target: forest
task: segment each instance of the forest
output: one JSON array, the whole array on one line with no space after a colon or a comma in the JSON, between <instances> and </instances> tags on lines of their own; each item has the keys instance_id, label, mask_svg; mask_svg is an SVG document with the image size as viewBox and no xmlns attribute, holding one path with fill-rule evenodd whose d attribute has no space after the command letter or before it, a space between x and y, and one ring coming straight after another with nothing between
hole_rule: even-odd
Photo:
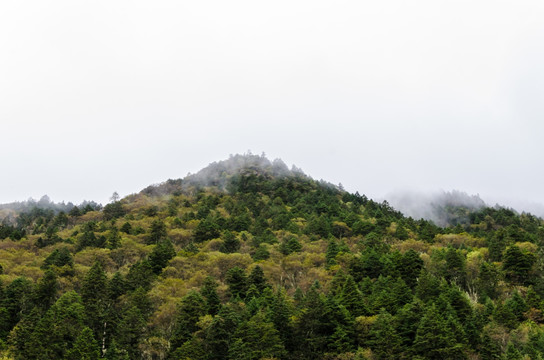
<instances>
[{"instance_id":1,"label":"forest","mask_svg":"<svg viewBox=\"0 0 544 360\"><path fill-rule=\"evenodd\" d=\"M145 360L373 359L544 359L544 223L541 218L502 207L451 208L448 226L440 227L428 220L408 218L385 202L378 202L329 183L312 179L297 168L290 169L280 161L248 154L211 164L197 174L155 185L102 206L93 202L77 205L0 207L0 359Z\"/></svg>"}]
</instances>

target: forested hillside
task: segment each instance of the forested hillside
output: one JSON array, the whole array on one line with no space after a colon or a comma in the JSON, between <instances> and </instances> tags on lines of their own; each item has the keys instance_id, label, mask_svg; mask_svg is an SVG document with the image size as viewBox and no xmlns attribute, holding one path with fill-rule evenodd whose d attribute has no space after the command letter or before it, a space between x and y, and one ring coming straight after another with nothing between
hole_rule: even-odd
<instances>
[{"instance_id":1,"label":"forested hillside","mask_svg":"<svg viewBox=\"0 0 544 360\"><path fill-rule=\"evenodd\" d=\"M482 208L462 213L465 220L454 227L442 228L429 221L408 218L388 205L311 178L298 169L289 169L280 161L271 162L262 156L238 155L179 180L169 180L101 207L94 205L69 210L30 208L12 210L0 227L0 349L3 359L179 359L208 360L239 359L543 359L544 350L544 223L540 218L503 208Z\"/></svg>"}]
</instances>

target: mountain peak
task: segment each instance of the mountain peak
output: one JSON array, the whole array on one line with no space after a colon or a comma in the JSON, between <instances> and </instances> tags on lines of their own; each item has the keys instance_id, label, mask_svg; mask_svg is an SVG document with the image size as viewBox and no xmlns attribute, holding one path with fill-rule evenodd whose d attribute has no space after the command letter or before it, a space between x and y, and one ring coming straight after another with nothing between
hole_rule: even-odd
<instances>
[{"instance_id":1,"label":"mountain peak","mask_svg":"<svg viewBox=\"0 0 544 360\"><path fill-rule=\"evenodd\" d=\"M261 155L256 155L249 153L232 155L228 159L210 163L210 164L194 174L188 174L184 179L168 180L163 183L147 187L142 192L149 195L163 195L186 190L190 187L215 187L221 190L225 190L230 180L234 177L242 175L257 175L271 178L294 177L310 178L301 170L293 165L290 170L287 165L280 159L269 160L264 153Z\"/></svg>"},{"instance_id":2,"label":"mountain peak","mask_svg":"<svg viewBox=\"0 0 544 360\"><path fill-rule=\"evenodd\" d=\"M224 189L229 179L237 175L258 175L270 177L306 176L302 171L294 166L290 170L287 166L281 159L277 159L270 161L264 154L260 155L255 155L249 153L241 155L241 154L232 155L226 160L212 163L195 174L191 174L183 179L184 184L188 185L215 186L221 189Z\"/></svg>"}]
</instances>

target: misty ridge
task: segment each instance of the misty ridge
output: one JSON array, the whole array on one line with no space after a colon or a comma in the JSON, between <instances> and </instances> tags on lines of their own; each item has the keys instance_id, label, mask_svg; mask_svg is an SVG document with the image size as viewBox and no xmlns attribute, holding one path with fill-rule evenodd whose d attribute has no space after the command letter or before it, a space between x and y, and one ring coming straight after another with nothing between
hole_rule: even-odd
<instances>
[{"instance_id":1,"label":"misty ridge","mask_svg":"<svg viewBox=\"0 0 544 360\"><path fill-rule=\"evenodd\" d=\"M437 225L442 227L455 226L459 224L468 224L470 214L481 209L489 207L497 209L505 208L513 211L517 214L522 213L530 213L539 217L544 216L544 207L539 204L531 203L520 201L509 201L509 207L497 202L493 205L485 201L478 195L470 195L465 192L459 190L426 192L418 191L410 191L408 190L389 193L386 198L390 205L401 212L405 215L417 219L422 218L433 222Z\"/></svg>"},{"instance_id":2,"label":"misty ridge","mask_svg":"<svg viewBox=\"0 0 544 360\"><path fill-rule=\"evenodd\" d=\"M4 222L13 223L14 221L15 213L26 213L31 212L37 209L51 212L53 214L57 214L61 212L68 213L77 209L98 210L102 209L102 205L94 201L88 201L86 200L77 205L71 202L64 203L64 201L58 202L52 201L48 195L44 195L38 200L31 198L24 201L18 201L4 204L0 204L0 219Z\"/></svg>"},{"instance_id":3,"label":"misty ridge","mask_svg":"<svg viewBox=\"0 0 544 360\"><path fill-rule=\"evenodd\" d=\"M162 183L149 186L142 190L142 193L153 196L161 196L179 193L192 193L195 189L206 188L216 188L221 191L228 191L228 188L234 178L248 175L263 176L267 178L279 178L296 177L308 179L312 179L299 168L294 165L290 168L280 159L269 160L264 153L260 155L255 155L250 152L243 154L230 155L228 159L210 163L210 164L194 174L189 174L182 179L168 180ZM338 188L338 186L320 179L319 183L324 186Z\"/></svg>"}]
</instances>

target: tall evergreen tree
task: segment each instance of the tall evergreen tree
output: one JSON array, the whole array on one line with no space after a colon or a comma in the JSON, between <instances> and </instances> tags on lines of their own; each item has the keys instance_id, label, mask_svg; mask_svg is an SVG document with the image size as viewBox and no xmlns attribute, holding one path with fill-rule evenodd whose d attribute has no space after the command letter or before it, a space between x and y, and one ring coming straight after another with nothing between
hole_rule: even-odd
<instances>
[{"instance_id":1,"label":"tall evergreen tree","mask_svg":"<svg viewBox=\"0 0 544 360\"><path fill-rule=\"evenodd\" d=\"M421 358L431 360L454 359L465 359L466 357L463 352L463 346L457 342L453 333L439 313L435 305L431 304L427 309L419 324L415 338L414 347Z\"/></svg>"},{"instance_id":2,"label":"tall evergreen tree","mask_svg":"<svg viewBox=\"0 0 544 360\"><path fill-rule=\"evenodd\" d=\"M198 329L197 324L199 317L206 315L206 306L205 301L199 292L191 291L182 299L178 308L174 326L173 334L171 340L171 348L174 350L181 346L185 342L189 340L194 332Z\"/></svg>"},{"instance_id":3,"label":"tall evergreen tree","mask_svg":"<svg viewBox=\"0 0 544 360\"><path fill-rule=\"evenodd\" d=\"M208 276L205 280L200 292L205 300L207 313L211 315L215 315L219 312L221 305L220 299L216 289L217 289L218 285L216 281L212 277Z\"/></svg>"},{"instance_id":4,"label":"tall evergreen tree","mask_svg":"<svg viewBox=\"0 0 544 360\"><path fill-rule=\"evenodd\" d=\"M85 327L77 338L72 349L68 350L65 359L68 360L98 360L100 357L98 346L91 329L87 327Z\"/></svg>"},{"instance_id":5,"label":"tall evergreen tree","mask_svg":"<svg viewBox=\"0 0 544 360\"><path fill-rule=\"evenodd\" d=\"M91 330L93 331L94 337L100 341L104 341L105 333L109 332L107 328L107 311L110 304L108 289L108 280L102 268L101 262L96 261L88 272L82 283L81 292L81 296L85 311L86 322Z\"/></svg>"}]
</instances>

